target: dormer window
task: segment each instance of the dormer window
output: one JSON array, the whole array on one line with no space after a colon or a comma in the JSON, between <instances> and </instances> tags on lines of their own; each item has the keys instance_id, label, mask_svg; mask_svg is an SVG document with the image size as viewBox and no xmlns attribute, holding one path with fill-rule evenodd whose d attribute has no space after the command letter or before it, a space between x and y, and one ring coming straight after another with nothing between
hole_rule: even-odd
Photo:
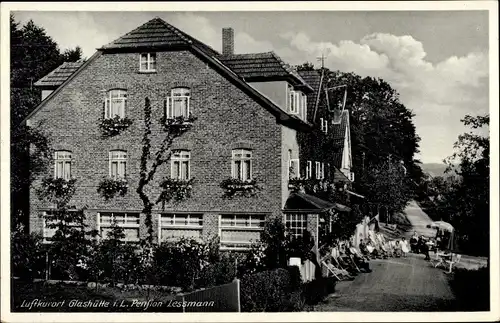
<instances>
[{"instance_id":1,"label":"dormer window","mask_svg":"<svg viewBox=\"0 0 500 323\"><path fill-rule=\"evenodd\" d=\"M301 91L297 91L292 88L294 87L289 86L288 89L288 110L290 114L296 115L300 116L303 120L307 120L307 96L303 93Z\"/></svg>"},{"instance_id":2,"label":"dormer window","mask_svg":"<svg viewBox=\"0 0 500 323\"><path fill-rule=\"evenodd\" d=\"M190 88L179 87L181 88L175 88L171 90L171 97L168 98L167 113L167 118L171 119L179 117L189 118L190 110Z\"/></svg>"},{"instance_id":3,"label":"dormer window","mask_svg":"<svg viewBox=\"0 0 500 323\"><path fill-rule=\"evenodd\" d=\"M156 70L156 53L144 53L140 54L140 72L155 72Z\"/></svg>"}]
</instances>

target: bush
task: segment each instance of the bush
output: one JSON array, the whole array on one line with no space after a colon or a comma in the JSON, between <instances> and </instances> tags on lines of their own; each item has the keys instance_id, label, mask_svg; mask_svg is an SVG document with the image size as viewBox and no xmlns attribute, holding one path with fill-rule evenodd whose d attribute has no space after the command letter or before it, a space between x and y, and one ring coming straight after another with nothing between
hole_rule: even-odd
<instances>
[{"instance_id":1,"label":"bush","mask_svg":"<svg viewBox=\"0 0 500 323\"><path fill-rule=\"evenodd\" d=\"M489 266L483 267L476 270L468 270L464 268L456 268L450 282L450 285L457 299L457 308L461 311L490 311L490 289Z\"/></svg>"},{"instance_id":2,"label":"bush","mask_svg":"<svg viewBox=\"0 0 500 323\"><path fill-rule=\"evenodd\" d=\"M306 303L310 305L316 304L325 300L328 295L335 292L335 287L336 283L335 279L331 278L321 277L323 278L318 278L303 285L303 295Z\"/></svg>"},{"instance_id":3,"label":"bush","mask_svg":"<svg viewBox=\"0 0 500 323\"><path fill-rule=\"evenodd\" d=\"M23 280L31 281L35 278L43 277L46 265L45 260L45 251L43 247L43 238L39 235L25 232L24 226L19 224L11 234L11 258L12 260L11 265L12 271L11 275L18 277Z\"/></svg>"},{"instance_id":4,"label":"bush","mask_svg":"<svg viewBox=\"0 0 500 323\"><path fill-rule=\"evenodd\" d=\"M204 267L201 271L200 276L196 283L196 288L207 288L228 283L230 283L236 276L236 257L233 255L225 252L217 262L208 265Z\"/></svg>"},{"instance_id":5,"label":"bush","mask_svg":"<svg viewBox=\"0 0 500 323\"><path fill-rule=\"evenodd\" d=\"M184 290L192 290L202 270L209 264L208 259L211 252L209 245L197 241L193 239L182 238L178 240L165 242L156 248L154 255L154 259L155 275L159 284L164 285L181 287Z\"/></svg>"},{"instance_id":6,"label":"bush","mask_svg":"<svg viewBox=\"0 0 500 323\"><path fill-rule=\"evenodd\" d=\"M245 312L276 312L302 310L303 300L299 290L294 290L294 286L292 285L290 271L281 268L270 271L265 271L253 274L245 275L241 280L241 309Z\"/></svg>"}]
</instances>

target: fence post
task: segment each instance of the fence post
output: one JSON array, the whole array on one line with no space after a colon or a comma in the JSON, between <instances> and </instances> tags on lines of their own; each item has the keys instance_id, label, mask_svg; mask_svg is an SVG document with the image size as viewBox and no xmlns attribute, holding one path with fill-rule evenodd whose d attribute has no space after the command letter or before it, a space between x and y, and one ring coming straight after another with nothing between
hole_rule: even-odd
<instances>
[{"instance_id":1,"label":"fence post","mask_svg":"<svg viewBox=\"0 0 500 323\"><path fill-rule=\"evenodd\" d=\"M238 308L238 312L241 312L241 297L240 280L238 279L236 279L237 285L237 298Z\"/></svg>"}]
</instances>

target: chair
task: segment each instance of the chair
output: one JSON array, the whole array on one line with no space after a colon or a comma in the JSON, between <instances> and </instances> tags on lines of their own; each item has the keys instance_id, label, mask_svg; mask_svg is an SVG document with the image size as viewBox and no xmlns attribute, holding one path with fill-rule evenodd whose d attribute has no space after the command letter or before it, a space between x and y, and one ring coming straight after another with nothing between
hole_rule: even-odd
<instances>
[{"instance_id":1,"label":"chair","mask_svg":"<svg viewBox=\"0 0 500 323\"><path fill-rule=\"evenodd\" d=\"M449 269L448 273L451 273L452 271L453 266L459 263L461 259L461 255L459 254L460 255L455 255L455 257L452 256L451 260L446 260L444 261L448 266L449 264Z\"/></svg>"}]
</instances>

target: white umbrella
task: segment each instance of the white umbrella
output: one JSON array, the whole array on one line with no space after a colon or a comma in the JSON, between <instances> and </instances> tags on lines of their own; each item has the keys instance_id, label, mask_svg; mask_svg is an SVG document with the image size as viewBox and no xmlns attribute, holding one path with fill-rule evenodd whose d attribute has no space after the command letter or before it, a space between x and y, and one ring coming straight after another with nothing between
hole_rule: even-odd
<instances>
[{"instance_id":1,"label":"white umbrella","mask_svg":"<svg viewBox=\"0 0 500 323\"><path fill-rule=\"evenodd\" d=\"M428 227L433 228L438 228L441 230L445 230L449 232L453 232L454 231L454 227L449 223L442 221L434 221L436 222L432 222Z\"/></svg>"}]
</instances>

